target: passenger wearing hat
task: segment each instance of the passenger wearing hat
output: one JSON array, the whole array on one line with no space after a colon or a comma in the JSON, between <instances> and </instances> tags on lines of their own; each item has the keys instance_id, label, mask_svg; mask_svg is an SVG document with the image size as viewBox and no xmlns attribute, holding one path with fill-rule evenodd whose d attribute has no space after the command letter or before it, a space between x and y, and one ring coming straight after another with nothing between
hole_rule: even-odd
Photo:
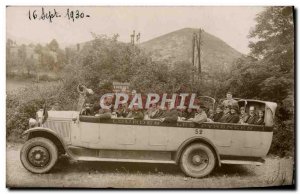
<instances>
[{"instance_id":1,"label":"passenger wearing hat","mask_svg":"<svg viewBox=\"0 0 300 194\"><path fill-rule=\"evenodd\" d=\"M239 117L240 119L239 123L242 124L248 123L247 122L247 121L249 117L250 116L246 113L245 108L246 107L241 107L240 109L240 113Z\"/></svg>"},{"instance_id":2,"label":"passenger wearing hat","mask_svg":"<svg viewBox=\"0 0 300 194\"><path fill-rule=\"evenodd\" d=\"M207 115L204 110L203 110L201 106L199 106L196 113L194 118L190 119L192 120L190 121L200 124L204 122L207 122Z\"/></svg>"},{"instance_id":3,"label":"passenger wearing hat","mask_svg":"<svg viewBox=\"0 0 300 194\"><path fill-rule=\"evenodd\" d=\"M54 104L52 106L50 111L59 111L60 110L60 106L58 101L54 102Z\"/></svg>"},{"instance_id":4,"label":"passenger wearing hat","mask_svg":"<svg viewBox=\"0 0 300 194\"><path fill-rule=\"evenodd\" d=\"M145 119L152 119L158 111L156 104L157 103L152 103L149 108L149 109L144 112Z\"/></svg>"},{"instance_id":5,"label":"passenger wearing hat","mask_svg":"<svg viewBox=\"0 0 300 194\"><path fill-rule=\"evenodd\" d=\"M257 120L258 119L255 113L255 107L254 106L250 106L249 113L249 117L247 121L248 124L255 124L255 123Z\"/></svg>"},{"instance_id":6,"label":"passenger wearing hat","mask_svg":"<svg viewBox=\"0 0 300 194\"><path fill-rule=\"evenodd\" d=\"M216 112L213 117L213 121L216 122L220 122L220 120L222 117L224 113L223 112L220 106L219 105L216 109Z\"/></svg>"},{"instance_id":7,"label":"passenger wearing hat","mask_svg":"<svg viewBox=\"0 0 300 194\"><path fill-rule=\"evenodd\" d=\"M138 103L135 103L133 106L133 108L129 113L127 116L127 118L131 118L141 120L145 119L144 118L144 116L141 110L139 110L138 105Z\"/></svg>"},{"instance_id":8,"label":"passenger wearing hat","mask_svg":"<svg viewBox=\"0 0 300 194\"><path fill-rule=\"evenodd\" d=\"M176 123L178 119L178 113L176 109L174 108L170 108L170 102L169 102L166 107L166 111L165 111L164 115L160 116L164 118L159 119L163 122L168 123Z\"/></svg>"},{"instance_id":9,"label":"passenger wearing hat","mask_svg":"<svg viewBox=\"0 0 300 194\"><path fill-rule=\"evenodd\" d=\"M99 113L94 116L100 117L100 119L110 119L112 116L112 112L111 108L105 108L111 106L112 106L112 104L113 96L111 95L107 96L106 98L102 99L102 102L100 102L106 106L107 107L101 107L100 105L100 108L98 112Z\"/></svg>"},{"instance_id":10,"label":"passenger wearing hat","mask_svg":"<svg viewBox=\"0 0 300 194\"><path fill-rule=\"evenodd\" d=\"M224 112L223 116L219 119L219 122L226 123L227 123L229 118L230 118L231 114L230 112L231 106L225 106L224 111L222 112Z\"/></svg>"},{"instance_id":11,"label":"passenger wearing hat","mask_svg":"<svg viewBox=\"0 0 300 194\"><path fill-rule=\"evenodd\" d=\"M262 110L258 110L258 118L255 123L257 125L264 125L264 111Z\"/></svg>"},{"instance_id":12,"label":"passenger wearing hat","mask_svg":"<svg viewBox=\"0 0 300 194\"><path fill-rule=\"evenodd\" d=\"M230 116L227 121L229 123L237 123L239 122L238 107L236 106L232 106L230 110Z\"/></svg>"},{"instance_id":13,"label":"passenger wearing hat","mask_svg":"<svg viewBox=\"0 0 300 194\"><path fill-rule=\"evenodd\" d=\"M237 106L239 109L238 102L232 98L232 93L231 92L227 92L226 96L226 100L223 101L222 104L223 107L230 106Z\"/></svg>"},{"instance_id":14,"label":"passenger wearing hat","mask_svg":"<svg viewBox=\"0 0 300 194\"><path fill-rule=\"evenodd\" d=\"M127 102L123 102L119 107L117 111L116 110L117 117L119 117L126 118L129 113L128 107L128 103Z\"/></svg>"},{"instance_id":15,"label":"passenger wearing hat","mask_svg":"<svg viewBox=\"0 0 300 194\"><path fill-rule=\"evenodd\" d=\"M156 106L156 113L152 116L150 116L150 119L159 119L164 118L166 113L166 109L165 108L161 108L161 107L158 103Z\"/></svg>"}]
</instances>

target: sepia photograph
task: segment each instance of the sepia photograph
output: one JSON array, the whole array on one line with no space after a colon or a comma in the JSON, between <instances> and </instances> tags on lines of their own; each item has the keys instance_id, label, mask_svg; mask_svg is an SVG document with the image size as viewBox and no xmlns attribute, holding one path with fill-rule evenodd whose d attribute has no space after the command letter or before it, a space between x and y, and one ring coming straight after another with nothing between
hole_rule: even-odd
<instances>
[{"instance_id":1,"label":"sepia photograph","mask_svg":"<svg viewBox=\"0 0 300 194\"><path fill-rule=\"evenodd\" d=\"M20 188L151 189L295 189L296 168L295 163L296 140L295 127L295 8L290 6L20 6L6 6L6 188Z\"/></svg>"}]
</instances>

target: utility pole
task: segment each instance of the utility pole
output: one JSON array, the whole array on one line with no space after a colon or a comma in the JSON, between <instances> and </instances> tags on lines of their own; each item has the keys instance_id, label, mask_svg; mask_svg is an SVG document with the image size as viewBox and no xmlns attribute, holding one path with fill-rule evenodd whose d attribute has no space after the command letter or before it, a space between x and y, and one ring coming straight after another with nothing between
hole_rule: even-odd
<instances>
[{"instance_id":1,"label":"utility pole","mask_svg":"<svg viewBox=\"0 0 300 194\"><path fill-rule=\"evenodd\" d=\"M134 45L136 44L134 43L139 44L140 43L141 35L140 31L136 36L135 30L133 30L133 32L130 36L131 40L131 44Z\"/></svg>"},{"instance_id":2,"label":"utility pole","mask_svg":"<svg viewBox=\"0 0 300 194\"><path fill-rule=\"evenodd\" d=\"M200 28L199 32L198 45L197 43L198 51L198 73L200 77L200 79L202 78L201 73L202 72L201 69L202 68L201 65L201 53L202 39L202 29Z\"/></svg>"},{"instance_id":3,"label":"utility pole","mask_svg":"<svg viewBox=\"0 0 300 194\"><path fill-rule=\"evenodd\" d=\"M139 44L140 42L141 33L139 32L136 37L136 43Z\"/></svg>"},{"instance_id":4,"label":"utility pole","mask_svg":"<svg viewBox=\"0 0 300 194\"><path fill-rule=\"evenodd\" d=\"M130 35L131 39L131 44L134 45L135 43L135 30L133 30L133 34Z\"/></svg>"},{"instance_id":5,"label":"utility pole","mask_svg":"<svg viewBox=\"0 0 300 194\"><path fill-rule=\"evenodd\" d=\"M202 43L203 45L202 37L202 33L203 31L200 27L198 35L197 33L195 33L193 34L192 45L192 63L196 68L197 74L196 72L195 77L199 79L199 78L202 79L201 73L202 73L201 55Z\"/></svg>"},{"instance_id":6,"label":"utility pole","mask_svg":"<svg viewBox=\"0 0 300 194\"><path fill-rule=\"evenodd\" d=\"M195 66L195 45L196 35L194 32L192 40L192 65Z\"/></svg>"}]
</instances>

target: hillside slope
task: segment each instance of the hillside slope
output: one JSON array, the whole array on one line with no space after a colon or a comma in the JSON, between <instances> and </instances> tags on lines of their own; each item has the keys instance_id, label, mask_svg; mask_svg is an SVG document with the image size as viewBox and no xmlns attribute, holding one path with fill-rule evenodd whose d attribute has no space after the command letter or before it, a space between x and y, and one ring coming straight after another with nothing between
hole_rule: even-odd
<instances>
[{"instance_id":1,"label":"hillside slope","mask_svg":"<svg viewBox=\"0 0 300 194\"><path fill-rule=\"evenodd\" d=\"M199 29L185 28L158 37L145 42L140 44L141 48L143 48L146 52L151 54L152 58L156 61L169 60L173 62L180 61L192 61L192 38L194 33L198 33ZM242 56L242 54L237 51L220 39L204 31L202 34L203 45L202 48L202 71L210 71L216 69L216 68L221 69L228 70L234 60Z\"/></svg>"}]
</instances>

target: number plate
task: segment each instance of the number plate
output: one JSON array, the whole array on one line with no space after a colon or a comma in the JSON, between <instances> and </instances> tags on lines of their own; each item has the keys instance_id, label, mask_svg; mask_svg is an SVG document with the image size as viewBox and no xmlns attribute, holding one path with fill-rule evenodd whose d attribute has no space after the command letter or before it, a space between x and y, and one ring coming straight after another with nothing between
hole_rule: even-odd
<instances>
[{"instance_id":1,"label":"number plate","mask_svg":"<svg viewBox=\"0 0 300 194\"><path fill-rule=\"evenodd\" d=\"M198 135L199 135L203 133L203 130L201 129L195 129L195 134Z\"/></svg>"}]
</instances>

